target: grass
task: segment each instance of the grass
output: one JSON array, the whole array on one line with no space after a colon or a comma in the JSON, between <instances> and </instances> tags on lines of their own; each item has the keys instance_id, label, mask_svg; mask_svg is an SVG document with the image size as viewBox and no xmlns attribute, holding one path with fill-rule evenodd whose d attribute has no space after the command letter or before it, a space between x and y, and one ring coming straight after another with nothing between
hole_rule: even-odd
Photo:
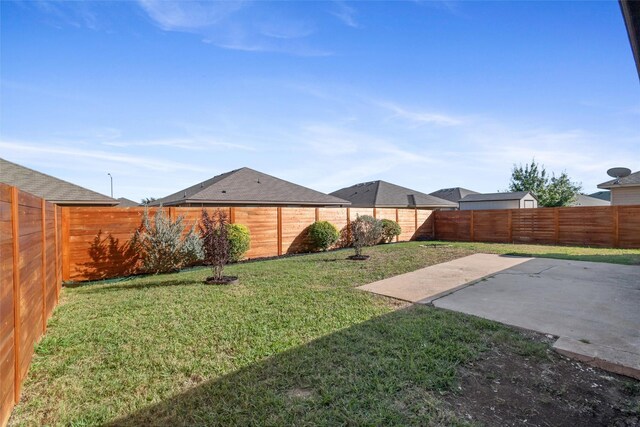
<instances>
[{"instance_id":1,"label":"grass","mask_svg":"<svg viewBox=\"0 0 640 427\"><path fill-rule=\"evenodd\" d=\"M401 303L355 290L355 286L460 257L479 250L479 246L453 244L445 247L425 247L420 242L379 246L366 251L373 257L365 263L345 260L350 252L342 251L233 265L226 272L240 277L240 285L229 287L206 286L200 282L210 273L204 268L170 275L139 277L113 283L94 283L64 291L44 338L38 345L23 392L23 397L9 422L13 425L171 425L288 424L309 425L360 424L464 424L439 403L438 394L455 389L457 366L475 358L495 342L509 347L515 356L544 357L547 348L495 323L427 307L402 308ZM615 256L618 261L639 257L638 251L625 253L594 249L587 256ZM574 248L565 249L567 256L574 256ZM492 244L489 251L503 250ZM563 248L552 248L554 255Z\"/></svg>"}]
</instances>

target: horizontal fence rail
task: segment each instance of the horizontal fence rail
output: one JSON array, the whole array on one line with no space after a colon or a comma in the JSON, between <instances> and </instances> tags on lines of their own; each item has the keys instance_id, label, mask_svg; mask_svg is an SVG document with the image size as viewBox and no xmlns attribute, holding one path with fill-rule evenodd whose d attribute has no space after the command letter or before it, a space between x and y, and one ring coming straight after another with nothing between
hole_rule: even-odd
<instances>
[{"instance_id":1,"label":"horizontal fence rail","mask_svg":"<svg viewBox=\"0 0 640 427\"><path fill-rule=\"evenodd\" d=\"M21 385L27 373L36 343L46 330L47 322L57 304L62 281L61 258L61 238L59 220L61 213L61 208L30 194L0 183L0 425L6 425L14 404L20 399Z\"/></svg>"},{"instance_id":2,"label":"horizontal fence rail","mask_svg":"<svg viewBox=\"0 0 640 427\"><path fill-rule=\"evenodd\" d=\"M548 244L622 248L640 248L640 206L600 206L596 207L574 207L496 210L436 211L434 217L435 238L439 240L480 242Z\"/></svg>"},{"instance_id":3,"label":"horizontal fence rail","mask_svg":"<svg viewBox=\"0 0 640 427\"><path fill-rule=\"evenodd\" d=\"M337 246L345 246L348 242L347 224L359 215L370 215L380 219L390 219L400 223L402 232L397 241L433 238L433 211L411 208L337 208L283 207L208 207L206 211L226 210L231 222L248 226L251 236L251 247L246 256L252 258L269 257L310 251L308 228L316 220L326 220L335 225L341 233L341 239ZM136 274L138 255L128 246L133 233L140 226L145 207L124 208L112 207L107 208L93 207L62 207L62 238L63 242L62 263L64 281L79 281L94 280ZM195 224L201 217L202 207L170 207L163 210L172 218L183 217L185 227ZM158 208L148 208L149 215L154 215Z\"/></svg>"}]
</instances>

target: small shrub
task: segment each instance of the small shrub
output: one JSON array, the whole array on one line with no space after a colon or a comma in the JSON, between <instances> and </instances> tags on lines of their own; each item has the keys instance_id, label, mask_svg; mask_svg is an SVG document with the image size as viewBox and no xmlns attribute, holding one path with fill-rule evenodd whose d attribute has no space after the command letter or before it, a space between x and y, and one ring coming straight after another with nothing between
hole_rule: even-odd
<instances>
[{"instance_id":1,"label":"small shrub","mask_svg":"<svg viewBox=\"0 0 640 427\"><path fill-rule=\"evenodd\" d=\"M207 211L203 208L200 223L200 232L203 243L205 264L211 266L213 275L212 279L218 281L222 281L224 277L223 273L225 265L230 261L230 247L228 233L228 221L226 212L218 210L212 215L209 215Z\"/></svg>"},{"instance_id":2,"label":"small shrub","mask_svg":"<svg viewBox=\"0 0 640 427\"><path fill-rule=\"evenodd\" d=\"M400 235L402 231L400 225L395 221L387 219L381 219L382 236L382 240L384 243L388 243L392 241L396 237Z\"/></svg>"},{"instance_id":3,"label":"small shrub","mask_svg":"<svg viewBox=\"0 0 640 427\"><path fill-rule=\"evenodd\" d=\"M195 232L195 225L184 235L183 217L179 217L174 221L164 214L163 210L159 207L152 222L149 217L148 210L145 209L141 226L135 233L130 243L137 248L141 256L144 271L155 274L176 271L183 267L202 259L204 254L202 243Z\"/></svg>"},{"instance_id":4,"label":"small shrub","mask_svg":"<svg viewBox=\"0 0 640 427\"><path fill-rule=\"evenodd\" d=\"M309 236L314 247L319 250L324 251L336 244L340 236L337 228L331 223L327 221L316 221L309 227Z\"/></svg>"},{"instance_id":5,"label":"small shrub","mask_svg":"<svg viewBox=\"0 0 640 427\"><path fill-rule=\"evenodd\" d=\"M354 248L356 256L362 256L362 249L367 246L372 246L378 243L381 239L382 231L381 222L371 216L365 215L359 216L351 223L351 230L352 244Z\"/></svg>"},{"instance_id":6,"label":"small shrub","mask_svg":"<svg viewBox=\"0 0 640 427\"><path fill-rule=\"evenodd\" d=\"M227 229L229 245L229 260L232 262L239 262L250 248L250 233L249 228L241 224L228 224Z\"/></svg>"}]
</instances>

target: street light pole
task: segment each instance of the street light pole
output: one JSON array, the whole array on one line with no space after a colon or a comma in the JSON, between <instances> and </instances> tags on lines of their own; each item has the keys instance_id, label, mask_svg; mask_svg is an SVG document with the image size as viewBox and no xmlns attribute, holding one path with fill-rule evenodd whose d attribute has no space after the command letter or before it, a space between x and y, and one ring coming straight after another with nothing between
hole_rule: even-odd
<instances>
[{"instance_id":1,"label":"street light pole","mask_svg":"<svg viewBox=\"0 0 640 427\"><path fill-rule=\"evenodd\" d=\"M109 172L108 174L110 178L111 192L111 198L113 198L113 178L111 174Z\"/></svg>"}]
</instances>

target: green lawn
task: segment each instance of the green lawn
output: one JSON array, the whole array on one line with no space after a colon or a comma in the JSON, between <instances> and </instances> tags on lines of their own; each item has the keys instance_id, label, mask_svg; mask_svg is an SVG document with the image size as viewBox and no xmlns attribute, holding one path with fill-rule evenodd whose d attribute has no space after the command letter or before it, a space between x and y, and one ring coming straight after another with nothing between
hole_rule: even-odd
<instances>
[{"instance_id":1,"label":"green lawn","mask_svg":"<svg viewBox=\"0 0 640 427\"><path fill-rule=\"evenodd\" d=\"M347 261L347 250L229 266L227 273L240 276L241 284L224 288L200 283L210 273L205 268L168 275L140 277L116 282L91 284L65 289L43 340L38 344L22 397L9 423L13 425L94 425L101 424L148 425L278 425L393 424L462 424L439 400L439 394L455 388L457 368L499 341L515 354L543 358L547 347L495 323L427 307L406 308L398 302L355 290L355 286L480 251L505 253L547 251L551 255L602 257L615 262L638 263L640 252L574 248L465 244L437 244L415 242L370 248L371 260L364 262Z\"/></svg>"}]
</instances>

